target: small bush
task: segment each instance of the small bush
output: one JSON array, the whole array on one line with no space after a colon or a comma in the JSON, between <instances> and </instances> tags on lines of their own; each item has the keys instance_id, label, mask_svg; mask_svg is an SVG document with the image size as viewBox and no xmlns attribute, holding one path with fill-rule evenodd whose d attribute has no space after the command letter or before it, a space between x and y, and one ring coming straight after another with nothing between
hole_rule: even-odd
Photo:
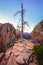
<instances>
[{"instance_id":1,"label":"small bush","mask_svg":"<svg viewBox=\"0 0 43 65\"><path fill-rule=\"evenodd\" d=\"M7 48L11 47L10 46L10 43L7 43Z\"/></svg>"},{"instance_id":2,"label":"small bush","mask_svg":"<svg viewBox=\"0 0 43 65\"><path fill-rule=\"evenodd\" d=\"M43 46L39 45L34 45L33 50L34 53L39 64L39 65L43 65Z\"/></svg>"}]
</instances>

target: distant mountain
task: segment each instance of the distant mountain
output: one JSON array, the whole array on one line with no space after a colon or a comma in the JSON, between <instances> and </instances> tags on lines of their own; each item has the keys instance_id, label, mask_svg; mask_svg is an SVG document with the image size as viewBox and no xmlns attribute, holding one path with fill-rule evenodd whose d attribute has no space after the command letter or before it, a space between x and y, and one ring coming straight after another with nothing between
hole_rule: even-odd
<instances>
[{"instance_id":1,"label":"distant mountain","mask_svg":"<svg viewBox=\"0 0 43 65\"><path fill-rule=\"evenodd\" d=\"M23 32L23 38L28 39L31 37L30 34L25 32L24 34Z\"/></svg>"},{"instance_id":2,"label":"distant mountain","mask_svg":"<svg viewBox=\"0 0 43 65\"><path fill-rule=\"evenodd\" d=\"M23 32L23 38L28 39L30 39L31 35L29 34L31 33ZM16 35L19 40L21 37L21 32L19 31L15 33L17 34Z\"/></svg>"},{"instance_id":3,"label":"distant mountain","mask_svg":"<svg viewBox=\"0 0 43 65\"><path fill-rule=\"evenodd\" d=\"M39 40L42 44L43 40L43 19L41 22L37 24L31 34L32 38Z\"/></svg>"}]
</instances>

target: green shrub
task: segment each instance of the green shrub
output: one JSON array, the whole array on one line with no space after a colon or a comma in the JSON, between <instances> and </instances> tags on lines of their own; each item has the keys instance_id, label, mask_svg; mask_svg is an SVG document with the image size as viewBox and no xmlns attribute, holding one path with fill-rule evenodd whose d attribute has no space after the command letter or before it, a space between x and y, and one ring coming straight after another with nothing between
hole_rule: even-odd
<instances>
[{"instance_id":1,"label":"green shrub","mask_svg":"<svg viewBox=\"0 0 43 65\"><path fill-rule=\"evenodd\" d=\"M36 57L36 58L40 65L43 65L43 46L39 45L34 45L33 47L33 51Z\"/></svg>"},{"instance_id":2,"label":"green shrub","mask_svg":"<svg viewBox=\"0 0 43 65\"><path fill-rule=\"evenodd\" d=\"M7 43L7 47L9 48L10 47L10 43Z\"/></svg>"}]
</instances>

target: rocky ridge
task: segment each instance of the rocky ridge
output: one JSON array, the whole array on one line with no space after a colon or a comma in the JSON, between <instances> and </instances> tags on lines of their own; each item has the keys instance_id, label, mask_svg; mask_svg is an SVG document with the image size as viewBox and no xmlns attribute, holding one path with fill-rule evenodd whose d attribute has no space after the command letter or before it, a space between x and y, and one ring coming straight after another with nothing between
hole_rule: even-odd
<instances>
[{"instance_id":1,"label":"rocky ridge","mask_svg":"<svg viewBox=\"0 0 43 65\"><path fill-rule=\"evenodd\" d=\"M32 38L37 39L41 42L43 43L43 19L41 22L37 24L31 34Z\"/></svg>"}]
</instances>

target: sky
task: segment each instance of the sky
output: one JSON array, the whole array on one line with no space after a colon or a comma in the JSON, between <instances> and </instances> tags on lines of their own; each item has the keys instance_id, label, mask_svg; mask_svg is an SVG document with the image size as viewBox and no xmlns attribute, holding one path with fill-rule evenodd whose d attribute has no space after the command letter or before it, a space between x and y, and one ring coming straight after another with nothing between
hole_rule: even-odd
<instances>
[{"instance_id":1,"label":"sky","mask_svg":"<svg viewBox=\"0 0 43 65\"><path fill-rule=\"evenodd\" d=\"M23 3L25 11L24 14L24 21L27 21L30 27L31 28L26 27L25 30L25 31L30 32L33 30L34 26L40 22L42 19L43 21L43 0L0 0L0 23L12 23L16 29L17 27L18 21L20 20L21 16L21 14L20 13L15 16L14 15L17 11L21 11L21 3Z\"/></svg>"}]
</instances>

